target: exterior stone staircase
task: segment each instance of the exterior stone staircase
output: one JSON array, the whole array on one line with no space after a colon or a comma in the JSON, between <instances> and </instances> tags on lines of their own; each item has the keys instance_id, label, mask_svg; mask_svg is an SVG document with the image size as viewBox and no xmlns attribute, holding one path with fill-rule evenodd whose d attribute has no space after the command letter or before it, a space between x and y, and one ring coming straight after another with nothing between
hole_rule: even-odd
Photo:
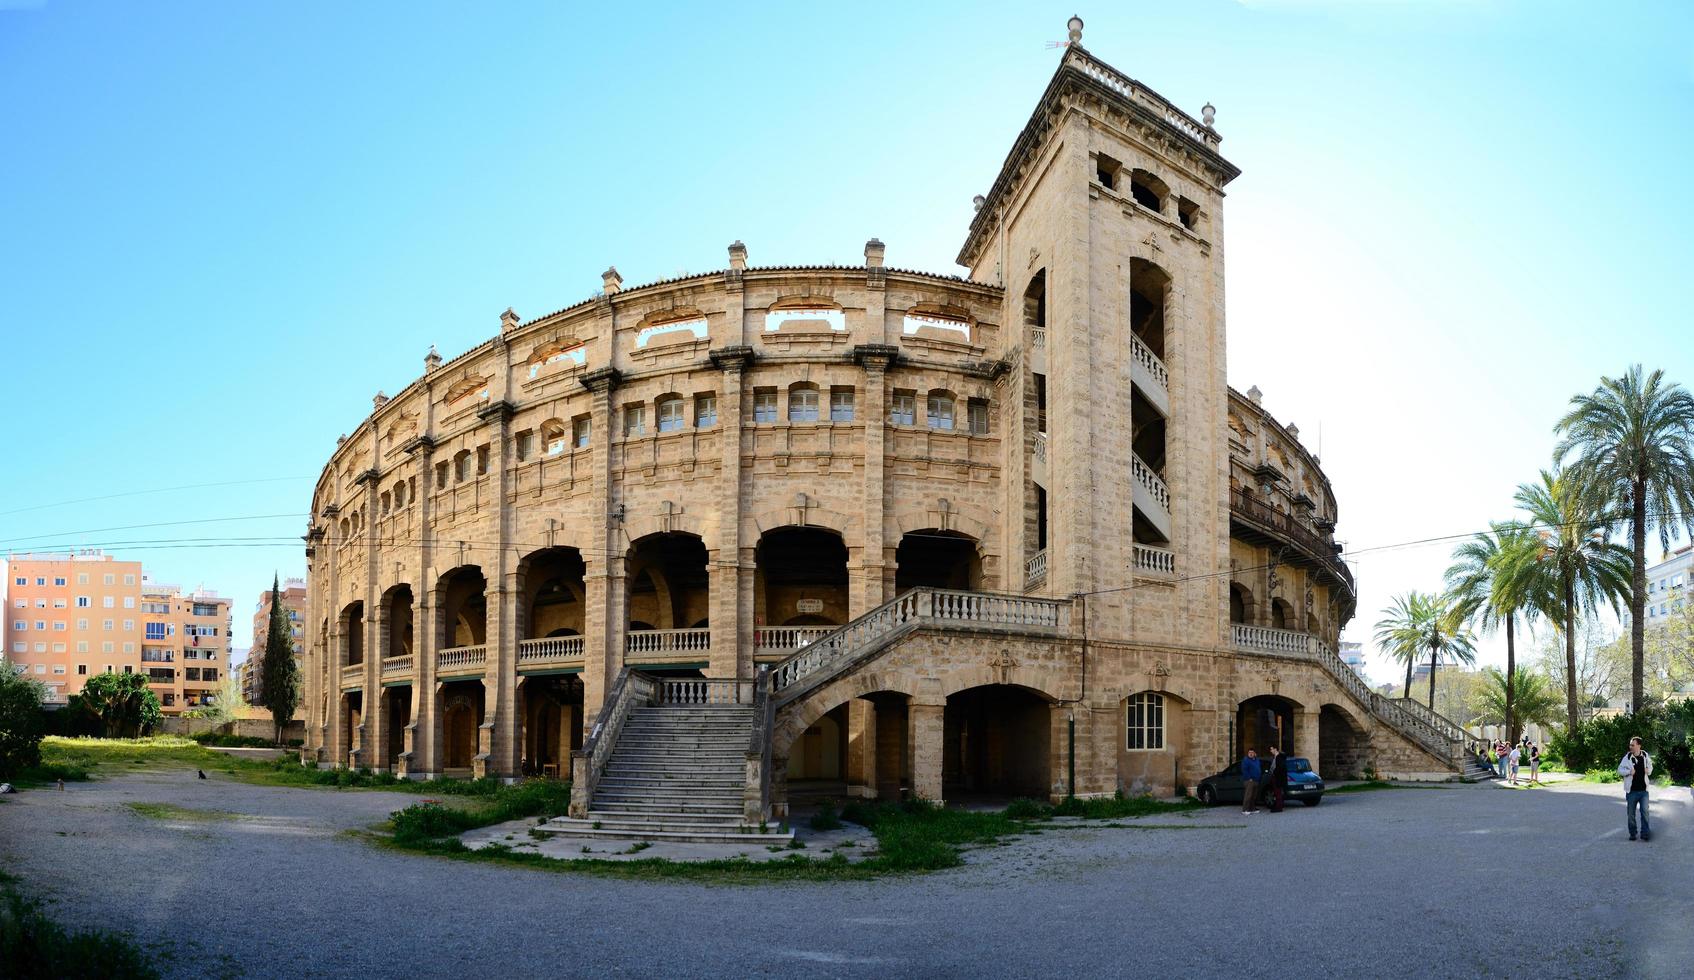
<instances>
[{"instance_id":1,"label":"exterior stone staircase","mask_svg":"<svg viewBox=\"0 0 1694 980\"><path fill-rule=\"evenodd\" d=\"M754 704L742 702L752 682L660 679L625 670L614 693L614 708L575 760L573 779L588 783L585 807L573 798L572 815L540 824L539 831L576 837L662 842L789 844L792 832L762 832L746 820L747 753L758 726ZM597 750L603 751L603 763L595 772L580 763L592 760Z\"/></svg>"}]
</instances>

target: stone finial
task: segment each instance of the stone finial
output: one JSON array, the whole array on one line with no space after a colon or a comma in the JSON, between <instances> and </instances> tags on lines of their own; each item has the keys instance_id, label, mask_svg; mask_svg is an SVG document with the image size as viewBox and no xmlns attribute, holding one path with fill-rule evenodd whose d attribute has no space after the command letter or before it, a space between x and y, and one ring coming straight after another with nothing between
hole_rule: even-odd
<instances>
[{"instance_id":1,"label":"stone finial","mask_svg":"<svg viewBox=\"0 0 1694 980\"><path fill-rule=\"evenodd\" d=\"M985 196L979 194L974 196L972 200L973 206L973 212L979 212L985 206L986 200Z\"/></svg>"},{"instance_id":2,"label":"stone finial","mask_svg":"<svg viewBox=\"0 0 1694 980\"><path fill-rule=\"evenodd\" d=\"M1201 110L1203 123L1206 128L1210 129L1214 128L1214 124L1216 109L1209 101Z\"/></svg>"},{"instance_id":3,"label":"stone finial","mask_svg":"<svg viewBox=\"0 0 1694 980\"><path fill-rule=\"evenodd\" d=\"M340 434L337 439L337 445L338 447L342 445L346 442L347 438L346 434Z\"/></svg>"},{"instance_id":4,"label":"stone finial","mask_svg":"<svg viewBox=\"0 0 1694 980\"><path fill-rule=\"evenodd\" d=\"M1285 426L1285 430L1291 439L1297 442L1299 438L1299 430L1297 426L1291 422Z\"/></svg>"},{"instance_id":5,"label":"stone finial","mask_svg":"<svg viewBox=\"0 0 1694 980\"><path fill-rule=\"evenodd\" d=\"M1247 398L1255 405L1262 405L1262 391L1254 384L1246 393Z\"/></svg>"},{"instance_id":6,"label":"stone finial","mask_svg":"<svg viewBox=\"0 0 1694 980\"><path fill-rule=\"evenodd\" d=\"M1067 21L1068 37L1069 43L1073 45L1079 45L1081 40L1084 23L1079 16L1074 15Z\"/></svg>"},{"instance_id":7,"label":"stone finial","mask_svg":"<svg viewBox=\"0 0 1694 980\"><path fill-rule=\"evenodd\" d=\"M880 268L884 266L885 244L876 238L872 238L866 242L864 252L867 268Z\"/></svg>"},{"instance_id":8,"label":"stone finial","mask_svg":"<svg viewBox=\"0 0 1694 980\"><path fill-rule=\"evenodd\" d=\"M744 271L747 267L747 248L741 240L737 240L729 245L728 250L730 269L736 271Z\"/></svg>"},{"instance_id":9,"label":"stone finial","mask_svg":"<svg viewBox=\"0 0 1694 980\"><path fill-rule=\"evenodd\" d=\"M435 347L432 343L424 359L426 374L431 373L438 369L441 365L443 360Z\"/></svg>"},{"instance_id":10,"label":"stone finial","mask_svg":"<svg viewBox=\"0 0 1694 980\"><path fill-rule=\"evenodd\" d=\"M379 390L373 398L373 410L380 409L391 399L384 392Z\"/></svg>"},{"instance_id":11,"label":"stone finial","mask_svg":"<svg viewBox=\"0 0 1694 980\"><path fill-rule=\"evenodd\" d=\"M517 328L521 319L510 306L500 315L501 329L502 334L509 332Z\"/></svg>"},{"instance_id":12,"label":"stone finial","mask_svg":"<svg viewBox=\"0 0 1694 980\"><path fill-rule=\"evenodd\" d=\"M621 291L623 279L614 266L607 269L602 275L603 291L606 295L613 295Z\"/></svg>"}]
</instances>

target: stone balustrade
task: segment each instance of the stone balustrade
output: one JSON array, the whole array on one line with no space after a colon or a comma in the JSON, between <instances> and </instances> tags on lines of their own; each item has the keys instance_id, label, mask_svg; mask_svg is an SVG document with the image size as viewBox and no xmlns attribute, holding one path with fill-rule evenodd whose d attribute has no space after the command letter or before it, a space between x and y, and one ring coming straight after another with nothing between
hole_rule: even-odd
<instances>
[{"instance_id":1,"label":"stone balustrade","mask_svg":"<svg viewBox=\"0 0 1694 980\"><path fill-rule=\"evenodd\" d=\"M408 676L412 674L414 669L415 659L413 655L405 655L383 658L381 665L381 675L385 678L399 676Z\"/></svg>"},{"instance_id":2,"label":"stone balustrade","mask_svg":"<svg viewBox=\"0 0 1694 980\"><path fill-rule=\"evenodd\" d=\"M1138 337L1131 333L1132 355L1135 361L1160 387L1168 392L1169 380L1168 369L1161 359Z\"/></svg>"},{"instance_id":3,"label":"stone balustrade","mask_svg":"<svg viewBox=\"0 0 1694 980\"><path fill-rule=\"evenodd\" d=\"M1048 569L1048 553L1044 548L1026 560L1025 565L1025 587L1032 589L1045 582Z\"/></svg>"},{"instance_id":4,"label":"stone balustrade","mask_svg":"<svg viewBox=\"0 0 1694 980\"><path fill-rule=\"evenodd\" d=\"M632 630L626 634L626 652L633 655L648 654L702 653L710 649L710 628L692 628L687 629L653 630Z\"/></svg>"},{"instance_id":5,"label":"stone balustrade","mask_svg":"<svg viewBox=\"0 0 1694 980\"><path fill-rule=\"evenodd\" d=\"M815 627L761 627L755 631L755 646L756 654L761 656L778 655L787 655L827 635L839 627L833 626L817 626Z\"/></svg>"},{"instance_id":6,"label":"stone balustrade","mask_svg":"<svg viewBox=\"0 0 1694 980\"><path fill-rule=\"evenodd\" d=\"M1132 473L1135 480L1168 512L1170 506L1170 492L1164 479L1136 454L1132 450L1131 455Z\"/></svg>"},{"instance_id":7,"label":"stone balustrade","mask_svg":"<svg viewBox=\"0 0 1694 980\"><path fill-rule=\"evenodd\" d=\"M437 655L437 670L441 672L468 673L480 670L486 662L487 654L487 645L478 645L446 648L439 651Z\"/></svg>"},{"instance_id":8,"label":"stone balustrade","mask_svg":"<svg viewBox=\"0 0 1694 980\"><path fill-rule=\"evenodd\" d=\"M341 684L343 688L356 687L362 684L365 669L363 663L344 665L341 669Z\"/></svg>"},{"instance_id":9,"label":"stone balustrade","mask_svg":"<svg viewBox=\"0 0 1694 980\"><path fill-rule=\"evenodd\" d=\"M1167 577L1176 575L1176 560L1174 552L1167 548L1136 542L1133 546L1134 564L1137 574Z\"/></svg>"},{"instance_id":10,"label":"stone balustrade","mask_svg":"<svg viewBox=\"0 0 1694 980\"><path fill-rule=\"evenodd\" d=\"M584 661L585 637L577 635L527 639L518 642L517 662L520 667L554 664L579 665Z\"/></svg>"}]
</instances>

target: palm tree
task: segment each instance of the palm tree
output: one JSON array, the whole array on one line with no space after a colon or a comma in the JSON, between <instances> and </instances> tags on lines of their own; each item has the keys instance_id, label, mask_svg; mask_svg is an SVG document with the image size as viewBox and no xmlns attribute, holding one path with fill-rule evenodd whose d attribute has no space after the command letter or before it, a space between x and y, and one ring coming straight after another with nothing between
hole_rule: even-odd
<instances>
[{"instance_id":1,"label":"palm tree","mask_svg":"<svg viewBox=\"0 0 1694 980\"><path fill-rule=\"evenodd\" d=\"M1573 396L1569 410L1554 428L1561 438L1555 449L1555 460L1576 454L1568 472L1591 509L1628 513L1631 525L1630 555L1633 561L1629 594L1632 660L1632 711L1642 709L1644 696L1644 610L1646 599L1646 539L1649 529L1657 529L1662 548L1668 549L1672 530L1680 527L1694 534L1694 396L1677 384L1666 382L1660 369L1643 378L1642 366L1636 364L1618 378L1603 378L1592 394Z\"/></svg>"},{"instance_id":2,"label":"palm tree","mask_svg":"<svg viewBox=\"0 0 1694 980\"><path fill-rule=\"evenodd\" d=\"M1545 726L1556 719L1560 698L1545 676L1531 671L1520 672L1510 679L1494 667L1485 668L1486 683L1477 696L1477 707L1484 718L1506 718L1507 743L1515 743L1521 733L1522 725L1532 723ZM1515 708L1517 715L1515 724L1508 714Z\"/></svg>"},{"instance_id":3,"label":"palm tree","mask_svg":"<svg viewBox=\"0 0 1694 980\"><path fill-rule=\"evenodd\" d=\"M1459 606L1445 595L1414 591L1395 598L1393 605L1383 610L1386 618L1376 624L1375 640L1396 658L1407 663L1405 696L1409 697L1413 661L1426 650L1430 658L1429 708L1433 711L1436 668L1443 657L1467 664L1475 663L1474 641L1463 623L1464 616Z\"/></svg>"},{"instance_id":4,"label":"palm tree","mask_svg":"<svg viewBox=\"0 0 1694 980\"><path fill-rule=\"evenodd\" d=\"M1592 613L1603 599L1616 611L1619 598L1627 588L1629 552L1606 538L1607 521L1590 508L1572 482L1564 475L1542 470L1540 482L1520 485L1514 500L1528 514L1538 539L1538 547L1520 557L1509 574L1526 576L1532 599L1564 636L1566 652L1567 722L1573 731L1578 721L1578 695L1576 677L1576 621L1579 613Z\"/></svg>"},{"instance_id":5,"label":"palm tree","mask_svg":"<svg viewBox=\"0 0 1694 980\"><path fill-rule=\"evenodd\" d=\"M1507 655L1502 716L1507 729L1514 732L1515 625L1520 616L1533 620L1538 609L1532 593L1534 578L1526 573L1526 558L1539 544L1535 534L1518 522L1493 522L1490 532L1480 533L1459 545L1453 553L1454 564L1446 571L1449 595L1460 611L1461 616L1480 632L1489 634L1503 625L1505 632Z\"/></svg>"}]
</instances>

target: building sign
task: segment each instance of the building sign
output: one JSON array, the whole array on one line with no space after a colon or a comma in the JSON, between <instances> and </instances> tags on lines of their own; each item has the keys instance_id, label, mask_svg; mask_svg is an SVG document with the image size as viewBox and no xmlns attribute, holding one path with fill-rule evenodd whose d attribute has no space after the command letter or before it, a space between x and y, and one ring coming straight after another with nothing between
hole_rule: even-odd
<instances>
[{"instance_id":1,"label":"building sign","mask_svg":"<svg viewBox=\"0 0 1694 980\"><path fill-rule=\"evenodd\" d=\"M796 611L801 614L817 614L823 611L824 605L822 600L814 598L803 598L796 601Z\"/></svg>"}]
</instances>

